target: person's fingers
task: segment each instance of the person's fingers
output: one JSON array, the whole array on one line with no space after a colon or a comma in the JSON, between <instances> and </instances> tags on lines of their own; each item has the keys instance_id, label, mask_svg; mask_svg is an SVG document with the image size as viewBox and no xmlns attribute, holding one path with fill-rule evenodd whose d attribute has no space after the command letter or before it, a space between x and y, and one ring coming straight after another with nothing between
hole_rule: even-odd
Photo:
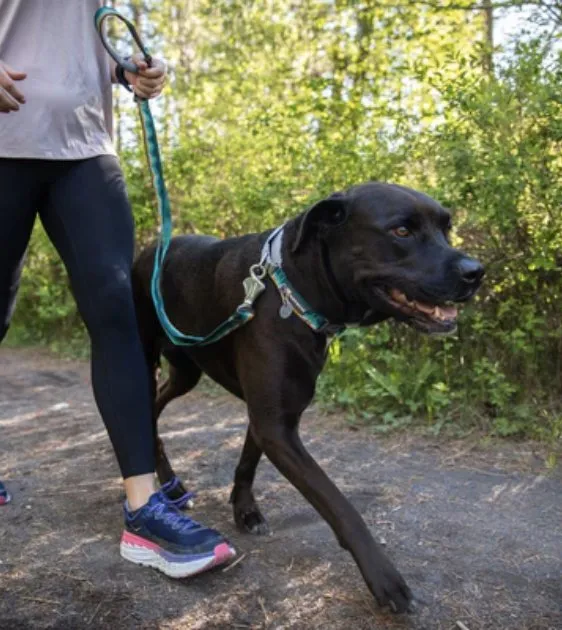
<instances>
[{"instance_id":1,"label":"person's fingers","mask_svg":"<svg viewBox=\"0 0 562 630\"><path fill-rule=\"evenodd\" d=\"M152 79L158 78L166 76L166 68L163 66L151 66L139 71L139 76Z\"/></svg>"},{"instance_id":2,"label":"person's fingers","mask_svg":"<svg viewBox=\"0 0 562 630\"><path fill-rule=\"evenodd\" d=\"M3 102L1 95L0 98L0 114L7 114L14 110L13 108Z\"/></svg>"},{"instance_id":3,"label":"person's fingers","mask_svg":"<svg viewBox=\"0 0 562 630\"><path fill-rule=\"evenodd\" d=\"M142 98L147 99L153 98L155 95L156 91L151 89L145 89L136 86L134 89L135 93L136 94Z\"/></svg>"},{"instance_id":4,"label":"person's fingers","mask_svg":"<svg viewBox=\"0 0 562 630\"><path fill-rule=\"evenodd\" d=\"M1 67L2 65L4 69L7 73L13 80L18 81L25 79L28 75L24 72L19 71L15 70L10 66L4 62L2 62Z\"/></svg>"},{"instance_id":5,"label":"person's fingers","mask_svg":"<svg viewBox=\"0 0 562 630\"><path fill-rule=\"evenodd\" d=\"M0 86L19 103L25 103L25 97L16 86L12 75L21 76L21 73L17 73L4 64L0 64Z\"/></svg>"},{"instance_id":6,"label":"person's fingers","mask_svg":"<svg viewBox=\"0 0 562 630\"><path fill-rule=\"evenodd\" d=\"M0 112L5 113L12 111L18 111L20 107L18 102L5 88L0 85Z\"/></svg>"},{"instance_id":7,"label":"person's fingers","mask_svg":"<svg viewBox=\"0 0 562 630\"><path fill-rule=\"evenodd\" d=\"M134 91L136 95L140 97L145 99L149 99L157 97L162 92L162 88L150 89L144 89L139 86L134 86Z\"/></svg>"},{"instance_id":8,"label":"person's fingers","mask_svg":"<svg viewBox=\"0 0 562 630\"><path fill-rule=\"evenodd\" d=\"M139 97L145 99L153 98L157 96L161 93L166 81L166 66L163 61L156 59L152 60L152 66L148 67L141 53L137 53L131 59L140 71L135 74L126 71L125 76L132 86L135 94Z\"/></svg>"},{"instance_id":9,"label":"person's fingers","mask_svg":"<svg viewBox=\"0 0 562 630\"><path fill-rule=\"evenodd\" d=\"M164 78L148 80L142 77L137 77L134 87L135 94L142 98L149 99L154 98L161 93L165 83Z\"/></svg>"},{"instance_id":10,"label":"person's fingers","mask_svg":"<svg viewBox=\"0 0 562 630\"><path fill-rule=\"evenodd\" d=\"M133 86L133 90L136 96L137 96L141 98L146 99L150 98L152 91L153 90L147 89L138 83L134 85Z\"/></svg>"},{"instance_id":11,"label":"person's fingers","mask_svg":"<svg viewBox=\"0 0 562 630\"><path fill-rule=\"evenodd\" d=\"M148 69L148 65L143 56L142 53L136 53L131 57L131 61L136 65L139 70L139 73Z\"/></svg>"},{"instance_id":12,"label":"person's fingers","mask_svg":"<svg viewBox=\"0 0 562 630\"><path fill-rule=\"evenodd\" d=\"M138 75L148 78L157 78L166 75L167 69L165 62L156 58L152 58L150 68L147 63L146 63L142 54L138 53L131 58L139 70Z\"/></svg>"},{"instance_id":13,"label":"person's fingers","mask_svg":"<svg viewBox=\"0 0 562 630\"><path fill-rule=\"evenodd\" d=\"M141 76L136 79L135 85L143 89L148 90L152 90L163 87L165 82L164 78L152 79L147 79Z\"/></svg>"}]
</instances>

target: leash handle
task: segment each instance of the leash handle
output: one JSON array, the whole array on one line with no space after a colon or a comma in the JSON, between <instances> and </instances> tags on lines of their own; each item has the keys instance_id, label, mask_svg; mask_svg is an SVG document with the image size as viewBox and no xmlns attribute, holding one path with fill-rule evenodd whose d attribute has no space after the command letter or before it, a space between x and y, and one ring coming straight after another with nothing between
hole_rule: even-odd
<instances>
[{"instance_id":1,"label":"leash handle","mask_svg":"<svg viewBox=\"0 0 562 630\"><path fill-rule=\"evenodd\" d=\"M102 7L95 12L94 19L94 23L104 47L112 58L127 71L136 74L139 72L138 67L131 61L127 58L123 58L111 44L108 39L107 34L103 28L103 24L107 18L114 17L123 22L126 26L142 54L146 63L150 68L152 65L152 58L142 41L133 23L111 7Z\"/></svg>"}]
</instances>

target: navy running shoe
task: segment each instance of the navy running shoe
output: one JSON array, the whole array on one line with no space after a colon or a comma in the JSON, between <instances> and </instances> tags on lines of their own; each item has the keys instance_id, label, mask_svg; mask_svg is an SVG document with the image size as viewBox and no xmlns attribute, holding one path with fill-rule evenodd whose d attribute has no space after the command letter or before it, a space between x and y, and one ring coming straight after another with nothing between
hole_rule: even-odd
<instances>
[{"instance_id":1,"label":"navy running shoe","mask_svg":"<svg viewBox=\"0 0 562 630\"><path fill-rule=\"evenodd\" d=\"M147 504L135 511L130 511L125 502L125 528L121 538L120 551L122 557L137 564L153 567L170 577L181 578L197 574L227 562L236 556L236 551L224 537L217 531L204 526L189 518L170 502L162 492L158 491L151 496Z\"/></svg>"},{"instance_id":2,"label":"navy running shoe","mask_svg":"<svg viewBox=\"0 0 562 630\"><path fill-rule=\"evenodd\" d=\"M11 496L6 489L3 483L0 480L0 505L8 504L11 500Z\"/></svg>"}]
</instances>

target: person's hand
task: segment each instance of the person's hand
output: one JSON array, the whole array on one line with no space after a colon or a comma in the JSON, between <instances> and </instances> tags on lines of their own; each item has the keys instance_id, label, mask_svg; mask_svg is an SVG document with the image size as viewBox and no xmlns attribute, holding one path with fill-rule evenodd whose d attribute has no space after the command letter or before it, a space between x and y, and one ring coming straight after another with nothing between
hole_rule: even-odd
<instances>
[{"instance_id":1,"label":"person's hand","mask_svg":"<svg viewBox=\"0 0 562 630\"><path fill-rule=\"evenodd\" d=\"M132 87L135 94L141 98L148 99L157 97L161 92L165 83L167 71L165 63L159 59L153 58L151 67L148 66L141 53L137 53L130 59L139 69L138 75L127 71L123 74Z\"/></svg>"},{"instance_id":2,"label":"person's hand","mask_svg":"<svg viewBox=\"0 0 562 630\"><path fill-rule=\"evenodd\" d=\"M4 62L0 61L0 113L8 113L12 111L18 111L20 104L25 104L25 98L15 85L15 81L20 81L26 78L26 73L21 72L14 70Z\"/></svg>"}]
</instances>

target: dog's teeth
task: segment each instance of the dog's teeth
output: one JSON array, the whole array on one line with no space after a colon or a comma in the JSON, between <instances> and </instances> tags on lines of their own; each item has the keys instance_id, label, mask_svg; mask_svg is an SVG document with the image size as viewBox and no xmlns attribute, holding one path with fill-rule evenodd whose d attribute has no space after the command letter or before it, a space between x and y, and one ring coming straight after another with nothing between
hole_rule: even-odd
<instances>
[{"instance_id":1,"label":"dog's teeth","mask_svg":"<svg viewBox=\"0 0 562 630\"><path fill-rule=\"evenodd\" d=\"M392 289L391 293L390 294L392 299L397 302L406 304L409 302L408 301L405 294L400 291L396 289Z\"/></svg>"},{"instance_id":2,"label":"dog's teeth","mask_svg":"<svg viewBox=\"0 0 562 630\"><path fill-rule=\"evenodd\" d=\"M422 302L415 302L415 307L420 311L425 314L431 315L434 311L434 307L430 305L426 304Z\"/></svg>"}]
</instances>

